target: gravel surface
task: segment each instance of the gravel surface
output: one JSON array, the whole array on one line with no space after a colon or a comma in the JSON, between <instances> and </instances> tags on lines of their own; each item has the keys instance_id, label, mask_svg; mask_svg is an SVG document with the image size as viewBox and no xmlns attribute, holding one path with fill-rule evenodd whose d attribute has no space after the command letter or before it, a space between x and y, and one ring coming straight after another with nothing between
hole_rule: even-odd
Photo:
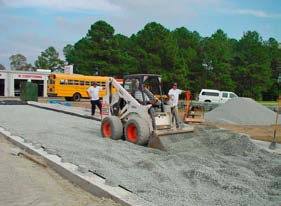
<instances>
[{"instance_id":1,"label":"gravel surface","mask_svg":"<svg viewBox=\"0 0 281 206\"><path fill-rule=\"evenodd\" d=\"M112 200L103 198L98 198L76 186L72 185L69 181L63 178L51 169L43 167L28 159L18 153L24 152L10 144L0 133L0 186L0 206L60 206L62 205L71 206L121 206L113 202Z\"/></svg>"},{"instance_id":2,"label":"gravel surface","mask_svg":"<svg viewBox=\"0 0 281 206\"><path fill-rule=\"evenodd\" d=\"M252 99L240 97L241 98L234 98L228 101L210 112L206 113L204 117L206 121L210 122L231 124L242 125L270 125L275 124L276 118L276 113L266 107L263 106ZM281 121L278 122L281 123Z\"/></svg>"},{"instance_id":3,"label":"gravel surface","mask_svg":"<svg viewBox=\"0 0 281 206\"><path fill-rule=\"evenodd\" d=\"M100 137L100 122L92 120L29 106L0 106L0 126L6 128L14 134L22 137L35 144L41 144L47 149L60 155L64 160L87 168L105 177L110 185L122 185L139 196L158 205L168 206L173 205L177 206L186 205L198 206L213 205L247 205L260 206L264 205L275 206L281 204L281 156L259 149L246 135L231 132L213 127L197 126L194 133L190 133L172 136L160 137L167 147L167 152L156 150L135 145L121 140L117 141L106 139Z\"/></svg>"}]
</instances>

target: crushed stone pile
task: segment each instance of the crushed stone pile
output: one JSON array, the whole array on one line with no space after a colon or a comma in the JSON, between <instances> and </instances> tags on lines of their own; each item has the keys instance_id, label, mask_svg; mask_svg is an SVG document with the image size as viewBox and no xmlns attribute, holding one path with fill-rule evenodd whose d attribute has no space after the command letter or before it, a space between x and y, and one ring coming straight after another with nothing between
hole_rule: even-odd
<instances>
[{"instance_id":1,"label":"crushed stone pile","mask_svg":"<svg viewBox=\"0 0 281 206\"><path fill-rule=\"evenodd\" d=\"M14 134L22 137L32 143L41 145L49 151L53 151L66 161L78 165L82 165L86 168L106 178L106 182L113 186L121 185L136 194L140 197L157 205L168 206L172 205L177 206L187 205L202 206L208 205L227 206L247 205L260 206L268 205L273 206L279 205L281 201L281 160L280 155L270 153L257 147L247 135L236 133L215 127L205 126L197 126L193 133L182 134L171 136L160 137L167 147L167 152L135 145L122 140L116 141L100 137L100 122L90 120L48 110L41 109L29 106L1 106L0 111L0 126L6 128Z\"/></svg>"},{"instance_id":2,"label":"crushed stone pile","mask_svg":"<svg viewBox=\"0 0 281 206\"><path fill-rule=\"evenodd\" d=\"M234 98L225 103L213 110L205 114L204 118L208 122L212 122L225 124L246 125L271 125L275 124L276 118L276 113L264 106L263 106L252 99L248 98L241 97L239 98Z\"/></svg>"}]
</instances>

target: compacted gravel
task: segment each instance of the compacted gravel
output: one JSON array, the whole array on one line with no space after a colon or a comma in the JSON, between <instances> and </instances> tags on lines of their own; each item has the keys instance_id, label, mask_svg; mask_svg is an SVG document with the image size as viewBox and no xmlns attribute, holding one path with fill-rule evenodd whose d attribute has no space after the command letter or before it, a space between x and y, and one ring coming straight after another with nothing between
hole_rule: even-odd
<instances>
[{"instance_id":1,"label":"compacted gravel","mask_svg":"<svg viewBox=\"0 0 281 206\"><path fill-rule=\"evenodd\" d=\"M161 138L168 151L162 151L135 145L122 140L116 141L100 137L100 122L93 120L25 105L2 105L0 109L0 126L25 139L33 144L40 144L48 151L59 155L66 161L82 166L106 178L106 182L112 186L121 185L144 199L160 206L175 206L190 205L194 206L217 205L247 205L260 206L265 205L272 206L281 205L281 155L270 153L256 146L247 135L235 133L214 127L196 126L193 133L161 137Z\"/></svg>"}]
</instances>

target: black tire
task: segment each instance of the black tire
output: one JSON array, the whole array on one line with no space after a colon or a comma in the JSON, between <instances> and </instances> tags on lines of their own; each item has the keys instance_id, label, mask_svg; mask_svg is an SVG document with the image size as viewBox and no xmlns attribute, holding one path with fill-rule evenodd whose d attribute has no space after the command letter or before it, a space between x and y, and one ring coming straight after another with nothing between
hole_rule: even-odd
<instances>
[{"instance_id":1,"label":"black tire","mask_svg":"<svg viewBox=\"0 0 281 206\"><path fill-rule=\"evenodd\" d=\"M78 101L76 102L80 101L81 97L80 93L75 93L72 98L73 100L74 101Z\"/></svg>"},{"instance_id":2,"label":"black tire","mask_svg":"<svg viewBox=\"0 0 281 206\"><path fill-rule=\"evenodd\" d=\"M125 125L125 137L127 141L140 145L144 145L148 143L150 133L149 128L146 122L142 119L138 117L134 117L134 118L128 120L128 121Z\"/></svg>"},{"instance_id":3,"label":"black tire","mask_svg":"<svg viewBox=\"0 0 281 206\"><path fill-rule=\"evenodd\" d=\"M123 126L121 121L118 117L114 116L109 116L111 117L106 117L102 120L101 127L101 132L102 136L106 138L110 138L116 140L121 139L123 135Z\"/></svg>"}]
</instances>

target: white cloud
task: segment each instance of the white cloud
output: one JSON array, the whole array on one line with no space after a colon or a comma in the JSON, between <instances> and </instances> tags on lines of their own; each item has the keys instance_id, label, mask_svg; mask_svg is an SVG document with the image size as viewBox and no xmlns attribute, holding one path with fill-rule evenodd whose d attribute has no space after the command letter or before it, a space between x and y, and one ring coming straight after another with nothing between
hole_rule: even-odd
<instances>
[{"instance_id":1,"label":"white cloud","mask_svg":"<svg viewBox=\"0 0 281 206\"><path fill-rule=\"evenodd\" d=\"M280 14L273 14L267 13L263 11L256 10L246 9L239 9L234 12L241 14L250 15L263 18L280 18L281 16Z\"/></svg>"},{"instance_id":2,"label":"white cloud","mask_svg":"<svg viewBox=\"0 0 281 206\"><path fill-rule=\"evenodd\" d=\"M49 1L43 0L2 0L7 6L12 7L20 8L24 7L25 8L32 7L44 9L61 10L73 10L71 11L80 10L98 10L109 11L116 10L119 8L112 4L111 5L108 1L98 0L81 0L77 1L71 0L47 0Z\"/></svg>"},{"instance_id":3,"label":"white cloud","mask_svg":"<svg viewBox=\"0 0 281 206\"><path fill-rule=\"evenodd\" d=\"M261 18L281 18L281 14L276 14L268 13L264 11L251 9L221 9L220 12L227 13L237 14L244 15L249 15Z\"/></svg>"},{"instance_id":4,"label":"white cloud","mask_svg":"<svg viewBox=\"0 0 281 206\"><path fill-rule=\"evenodd\" d=\"M184 0L171 2L170 0L140 0L142 1L134 0L78 0L41 0L0 0L0 4L2 2L9 7L24 8L36 8L56 10L69 10L73 11L77 10L92 11L110 11L116 12L129 11L136 12L141 11L147 15L151 15L150 11L162 12L163 13L176 12L180 12L180 14L183 10L191 12L193 8L197 6L204 7L210 7L215 5L224 1L225 0Z\"/></svg>"},{"instance_id":5,"label":"white cloud","mask_svg":"<svg viewBox=\"0 0 281 206\"><path fill-rule=\"evenodd\" d=\"M112 25L117 32L128 36L139 31L149 22L155 21L161 24L167 28L173 29L179 26L183 26L190 22L193 17L198 15L200 9L215 9L223 0L176 0L178 1L165 0L78 0L0 0L0 5L4 8L19 8L23 10L27 8L33 8L37 11L38 18L32 18L32 14L25 16L21 13L17 16L8 12L0 13L0 29L5 32L0 38L0 63L8 64L8 57L13 54L20 53L27 56L29 62L34 62L40 52L53 45L62 56L62 48L67 44L72 44L76 42L86 34L91 24L101 19ZM73 14L73 18L68 18L70 13Z\"/></svg>"}]
</instances>

